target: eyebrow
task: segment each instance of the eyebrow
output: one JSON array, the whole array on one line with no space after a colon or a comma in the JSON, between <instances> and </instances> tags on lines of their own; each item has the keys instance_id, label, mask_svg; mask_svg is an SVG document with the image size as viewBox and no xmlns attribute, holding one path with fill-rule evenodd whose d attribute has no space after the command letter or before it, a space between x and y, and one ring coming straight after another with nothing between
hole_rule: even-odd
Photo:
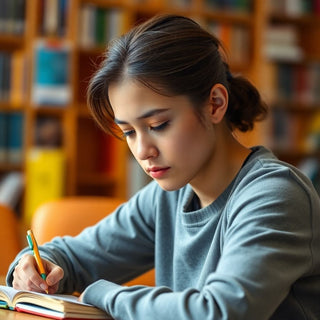
<instances>
[{"instance_id":1,"label":"eyebrow","mask_svg":"<svg viewBox=\"0 0 320 320\"><path fill-rule=\"evenodd\" d=\"M149 111L148 111L137 118L139 120L145 119L162 113L170 109L154 109ZM114 118L114 122L117 124L128 124L128 122Z\"/></svg>"}]
</instances>

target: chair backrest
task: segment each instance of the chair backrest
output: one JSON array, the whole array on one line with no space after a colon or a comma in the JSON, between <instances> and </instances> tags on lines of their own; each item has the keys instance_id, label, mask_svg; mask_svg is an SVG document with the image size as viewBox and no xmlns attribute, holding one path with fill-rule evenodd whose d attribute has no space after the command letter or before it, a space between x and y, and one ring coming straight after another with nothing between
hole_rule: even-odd
<instances>
[{"instance_id":1,"label":"chair backrest","mask_svg":"<svg viewBox=\"0 0 320 320\"><path fill-rule=\"evenodd\" d=\"M117 208L124 201L117 198L91 197L68 197L44 203L38 208L32 217L31 226L39 245L49 241L54 237L68 235L74 236L81 232L85 227L93 225Z\"/></svg>"},{"instance_id":2,"label":"chair backrest","mask_svg":"<svg viewBox=\"0 0 320 320\"><path fill-rule=\"evenodd\" d=\"M39 245L49 241L54 237L57 236L69 235L74 236L81 232L86 227L94 224L116 209L124 201L123 199L108 197L78 196L76 197L68 197L45 203L38 208L32 217L31 226ZM154 286L154 272L153 270L127 283L127 285L144 284Z\"/></svg>"},{"instance_id":3,"label":"chair backrest","mask_svg":"<svg viewBox=\"0 0 320 320\"><path fill-rule=\"evenodd\" d=\"M21 243L19 233L18 221L15 213L8 207L0 203L0 241L1 247L0 270L0 276L6 275L9 266L17 254L21 249Z\"/></svg>"}]
</instances>

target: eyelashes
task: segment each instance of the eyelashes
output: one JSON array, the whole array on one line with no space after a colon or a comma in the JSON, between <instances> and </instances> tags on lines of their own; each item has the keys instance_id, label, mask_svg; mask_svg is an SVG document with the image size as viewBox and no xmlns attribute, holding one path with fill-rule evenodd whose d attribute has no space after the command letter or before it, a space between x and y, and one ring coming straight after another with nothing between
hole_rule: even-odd
<instances>
[{"instance_id":1,"label":"eyelashes","mask_svg":"<svg viewBox=\"0 0 320 320\"><path fill-rule=\"evenodd\" d=\"M133 130L129 130L131 131L124 131L123 134L124 139L125 138L130 136L136 131Z\"/></svg>"},{"instance_id":2,"label":"eyelashes","mask_svg":"<svg viewBox=\"0 0 320 320\"><path fill-rule=\"evenodd\" d=\"M169 126L170 122L171 121L166 121L156 126L150 126L149 125L148 130L156 132L160 132L164 130ZM132 136L134 133L135 135L135 130L129 130L127 131L123 131L123 135L125 139L126 138Z\"/></svg>"},{"instance_id":3,"label":"eyelashes","mask_svg":"<svg viewBox=\"0 0 320 320\"><path fill-rule=\"evenodd\" d=\"M157 126L152 127L151 125L149 128L152 132L153 131L159 131L163 130L169 125L169 121L166 121Z\"/></svg>"}]
</instances>

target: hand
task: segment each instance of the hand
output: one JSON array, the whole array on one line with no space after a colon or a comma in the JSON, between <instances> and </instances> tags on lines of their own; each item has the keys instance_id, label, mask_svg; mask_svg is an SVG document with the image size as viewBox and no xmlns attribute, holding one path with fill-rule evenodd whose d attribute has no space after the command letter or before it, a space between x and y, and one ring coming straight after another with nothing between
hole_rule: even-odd
<instances>
[{"instance_id":1,"label":"hand","mask_svg":"<svg viewBox=\"0 0 320 320\"><path fill-rule=\"evenodd\" d=\"M83 292L82 294L80 294L79 298L78 296L78 301L83 302Z\"/></svg>"},{"instance_id":2,"label":"hand","mask_svg":"<svg viewBox=\"0 0 320 320\"><path fill-rule=\"evenodd\" d=\"M47 289L50 294L54 293L58 290L60 280L63 278L64 274L63 269L49 261L44 259L42 259L44 267L46 271L47 276L46 280L42 279L38 271L35 259L32 254L26 254L21 257L19 262L15 268L13 275L13 288L20 290L26 290L40 292L45 292Z\"/></svg>"}]
</instances>

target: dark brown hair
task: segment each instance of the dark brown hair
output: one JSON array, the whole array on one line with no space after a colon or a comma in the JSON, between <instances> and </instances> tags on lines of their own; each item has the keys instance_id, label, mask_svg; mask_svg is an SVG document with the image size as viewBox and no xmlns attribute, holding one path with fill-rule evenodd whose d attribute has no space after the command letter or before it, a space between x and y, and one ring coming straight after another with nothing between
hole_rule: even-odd
<instances>
[{"instance_id":1,"label":"dark brown hair","mask_svg":"<svg viewBox=\"0 0 320 320\"><path fill-rule=\"evenodd\" d=\"M210 91L213 85L220 82L227 88L229 95L229 102L226 117L227 122L231 130L237 129L244 132L252 129L255 121L263 119L267 111L266 105L262 102L259 92L249 81L242 77L231 76L228 65L222 58L220 41L214 36L200 27L196 22L186 17L173 15L162 15L153 18L134 28L126 34L112 42L106 52L105 59L97 72L91 80L88 90L88 104L94 118L101 127L109 133L116 134L116 126L114 122L114 114L108 96L108 88L110 84L119 82L126 78L137 81L163 95L185 95L190 99L199 115L204 102L209 98Z\"/></svg>"}]
</instances>

